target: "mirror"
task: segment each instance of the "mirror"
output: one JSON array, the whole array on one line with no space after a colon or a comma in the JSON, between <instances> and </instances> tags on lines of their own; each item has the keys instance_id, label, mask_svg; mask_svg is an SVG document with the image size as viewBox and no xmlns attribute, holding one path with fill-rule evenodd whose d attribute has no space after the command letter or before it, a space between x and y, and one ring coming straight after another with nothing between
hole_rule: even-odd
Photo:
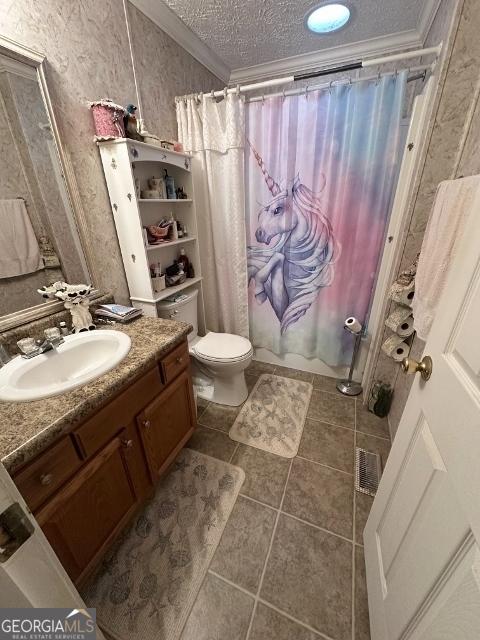
<instances>
[{"instance_id":1,"label":"mirror","mask_svg":"<svg viewBox=\"0 0 480 640\"><path fill-rule=\"evenodd\" d=\"M46 87L42 56L35 54L31 57L19 48L0 46L0 114L2 124L0 134L0 321L6 317L21 320L25 310L30 309L28 318L39 317L48 313L47 304L55 311L59 303L43 302L36 289L60 280L72 283L91 283L91 277L79 235L70 191L66 182L60 144Z\"/></svg>"}]
</instances>

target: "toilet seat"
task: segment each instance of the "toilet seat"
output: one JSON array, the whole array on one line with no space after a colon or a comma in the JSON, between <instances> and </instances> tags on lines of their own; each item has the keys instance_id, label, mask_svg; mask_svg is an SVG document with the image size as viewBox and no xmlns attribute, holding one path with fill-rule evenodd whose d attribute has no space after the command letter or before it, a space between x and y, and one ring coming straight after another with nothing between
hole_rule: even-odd
<instances>
[{"instance_id":1,"label":"toilet seat","mask_svg":"<svg viewBox=\"0 0 480 640\"><path fill-rule=\"evenodd\" d=\"M249 340L240 336L232 334L209 332L206 336L202 338L192 346L192 350L198 358L205 361L229 363L239 362L248 358L252 355L253 349Z\"/></svg>"}]
</instances>

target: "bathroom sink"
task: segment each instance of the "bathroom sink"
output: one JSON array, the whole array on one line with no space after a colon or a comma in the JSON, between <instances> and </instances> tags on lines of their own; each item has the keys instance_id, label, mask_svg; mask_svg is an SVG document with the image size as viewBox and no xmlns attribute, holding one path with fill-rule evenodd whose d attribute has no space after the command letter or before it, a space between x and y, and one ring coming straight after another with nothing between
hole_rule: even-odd
<instances>
[{"instance_id":1,"label":"bathroom sink","mask_svg":"<svg viewBox=\"0 0 480 640\"><path fill-rule=\"evenodd\" d=\"M131 342L130 337L120 331L102 330L101 331L85 332L65 337L65 341L55 349L29 359L18 356L0 369L0 400L18 402L36 400L61 394L92 381L115 367L129 353Z\"/></svg>"}]
</instances>

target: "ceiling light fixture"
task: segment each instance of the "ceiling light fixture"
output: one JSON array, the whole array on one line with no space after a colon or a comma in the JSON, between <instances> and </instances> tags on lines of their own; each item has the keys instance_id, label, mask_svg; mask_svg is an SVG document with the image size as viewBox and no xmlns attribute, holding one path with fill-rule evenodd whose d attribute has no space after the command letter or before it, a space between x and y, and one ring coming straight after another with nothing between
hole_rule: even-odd
<instances>
[{"instance_id":1,"label":"ceiling light fixture","mask_svg":"<svg viewBox=\"0 0 480 640\"><path fill-rule=\"evenodd\" d=\"M351 11L346 5L339 3L328 3L315 8L307 14L305 22L308 29L315 34L327 34L339 30L347 24L351 16Z\"/></svg>"}]
</instances>

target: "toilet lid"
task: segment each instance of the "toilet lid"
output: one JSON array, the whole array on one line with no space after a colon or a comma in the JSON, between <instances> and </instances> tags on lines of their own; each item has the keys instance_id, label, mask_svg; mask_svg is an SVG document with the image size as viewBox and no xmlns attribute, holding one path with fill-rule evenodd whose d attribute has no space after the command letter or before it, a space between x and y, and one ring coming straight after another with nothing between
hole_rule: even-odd
<instances>
[{"instance_id":1,"label":"toilet lid","mask_svg":"<svg viewBox=\"0 0 480 640\"><path fill-rule=\"evenodd\" d=\"M196 353L200 356L208 359L220 361L231 360L238 360L248 355L252 350L252 345L248 339L233 334L209 332L206 336L202 338L195 344L194 349Z\"/></svg>"}]
</instances>

